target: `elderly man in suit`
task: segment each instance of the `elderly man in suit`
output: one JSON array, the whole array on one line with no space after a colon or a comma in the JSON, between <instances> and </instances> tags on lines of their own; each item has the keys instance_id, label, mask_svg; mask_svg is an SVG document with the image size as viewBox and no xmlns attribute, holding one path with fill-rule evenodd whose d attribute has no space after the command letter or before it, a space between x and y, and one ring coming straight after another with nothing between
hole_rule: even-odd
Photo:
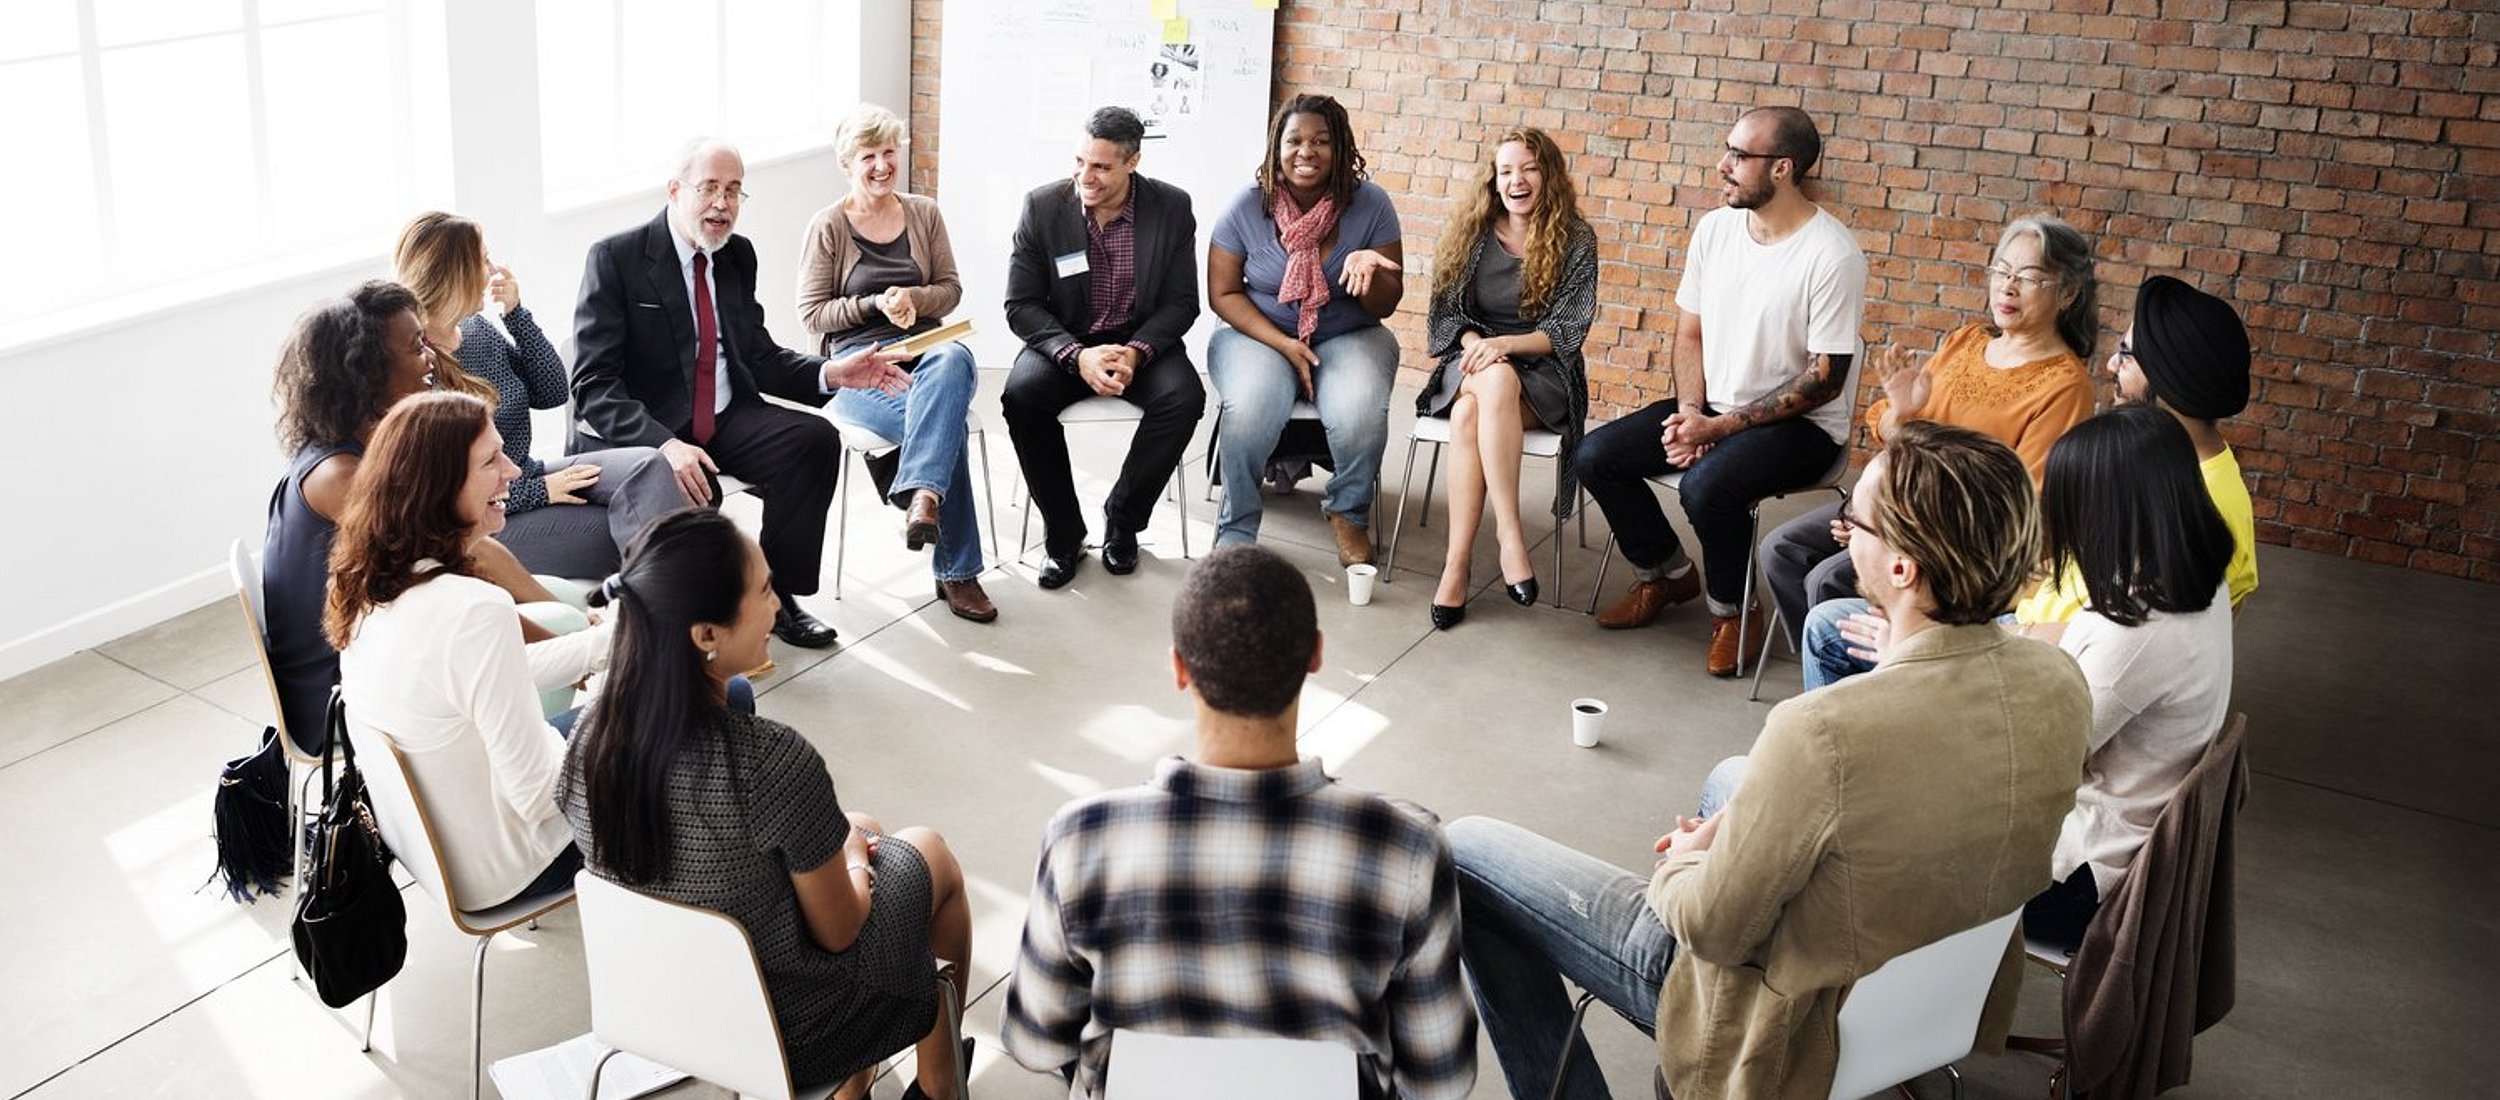
<instances>
[{"instance_id":1,"label":"elderly man in suit","mask_svg":"<svg viewBox=\"0 0 2500 1100\"><path fill-rule=\"evenodd\" d=\"M1013 239L1006 300L1008 323L1024 344L1002 395L1005 415L1032 498L1044 517L1046 558L1038 583L1047 590L1067 585L1080 565L1087 529L1076 499L1059 413L1078 400L1096 395L1122 398L1145 412L1105 509L1103 567L1113 574L1128 575L1138 564L1137 532L1147 524L1162 486L1170 478L1205 407L1204 387L1181 342L1199 314L1194 213L1186 191L1136 174L1145 129L1133 111L1107 106L1090 116L1069 177L1030 192Z\"/></svg>"},{"instance_id":2,"label":"elderly man in suit","mask_svg":"<svg viewBox=\"0 0 2500 1100\"><path fill-rule=\"evenodd\" d=\"M829 420L764 402L764 394L819 407L843 386L901 392L910 382L891 354L868 348L834 361L782 347L770 336L755 292L757 263L751 242L732 232L744 201L743 161L735 147L714 138L689 143L666 189L668 207L650 222L599 241L589 251L576 318L576 367L571 389L577 409L577 451L621 445L660 448L690 500L710 506L720 495L716 475L725 472L758 485L765 502L760 539L780 602L772 631L790 644L821 648L836 641L836 631L801 608L796 599L817 589L827 517L839 471L840 439Z\"/></svg>"}]
</instances>

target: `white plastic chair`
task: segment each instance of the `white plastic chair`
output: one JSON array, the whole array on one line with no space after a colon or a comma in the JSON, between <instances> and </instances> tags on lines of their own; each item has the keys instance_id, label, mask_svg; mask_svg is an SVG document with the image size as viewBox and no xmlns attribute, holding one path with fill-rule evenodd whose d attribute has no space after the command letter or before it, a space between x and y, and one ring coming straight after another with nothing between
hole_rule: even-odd
<instances>
[{"instance_id":1,"label":"white plastic chair","mask_svg":"<svg viewBox=\"0 0 2500 1100\"><path fill-rule=\"evenodd\" d=\"M1937 1068L1945 1071L1955 1100L1963 1095L1961 1078L1953 1064L1973 1051L1981 1013L2021 912L2019 908L2000 917L1898 956L1856 982L1848 992L1838 1017L1838 1059L1829 1100L1859 1100Z\"/></svg>"},{"instance_id":2,"label":"white plastic chair","mask_svg":"<svg viewBox=\"0 0 2500 1100\"><path fill-rule=\"evenodd\" d=\"M843 465L850 467L853 456L857 457L857 475L840 477L835 513L837 517L836 569L833 588L834 599L841 599L847 544L848 498L853 481L867 476L867 460L897 449L901 443L886 438L863 425L838 415L829 405L826 413L842 436ZM994 489L984 427L976 411L967 410L966 427L968 437L975 440L980 458L984 500L990 517L989 532L992 557L1000 555L995 513Z\"/></svg>"},{"instance_id":3,"label":"white plastic chair","mask_svg":"<svg viewBox=\"0 0 2500 1100\"><path fill-rule=\"evenodd\" d=\"M1157 1100L1185 1096L1197 1100L1266 1100L1273 1097L1292 1097L1298 1100L1355 1100L1358 1094L1356 1051L1328 1042L1262 1037L1211 1038L1169 1035L1118 1028L1113 1032L1103 1100Z\"/></svg>"},{"instance_id":4,"label":"white plastic chair","mask_svg":"<svg viewBox=\"0 0 2500 1100\"><path fill-rule=\"evenodd\" d=\"M476 939L470 982L471 1066L469 1095L474 1100L479 1096L484 1065L482 1054L482 1007L484 992L484 963L489 943L496 934L524 923L533 926L542 915L574 902L574 890L569 886L553 893L520 899L484 908L469 908L453 895L443 869L444 857L422 795L409 780L404 757L385 732L366 726L384 751L368 751L359 758L376 827L396 858L425 893L442 903L455 929Z\"/></svg>"},{"instance_id":5,"label":"white plastic chair","mask_svg":"<svg viewBox=\"0 0 2500 1100\"><path fill-rule=\"evenodd\" d=\"M615 1052L629 1052L745 1096L767 1100L820 1100L834 1092L835 1084L799 1091L791 1080L780 1031L747 929L726 914L650 895L585 873L576 877L594 1037L609 1048L593 1069L588 1096L597 1098L600 1072ZM934 973L952 1050L962 1049L951 964L941 964ZM966 1095L967 1071L957 1064L958 1096Z\"/></svg>"},{"instance_id":6,"label":"white plastic chair","mask_svg":"<svg viewBox=\"0 0 2500 1100\"><path fill-rule=\"evenodd\" d=\"M1057 420L1063 426L1143 422L1144 410L1120 398L1096 395L1081 399L1069 405L1058 414ZM1189 540L1189 520L1186 489L1186 459L1175 464L1173 475L1176 481L1173 499L1180 512L1180 538L1183 558L1192 556ZM1019 537L1019 557L1030 549L1029 534L1033 509L1029 495L1024 502Z\"/></svg>"},{"instance_id":7,"label":"white plastic chair","mask_svg":"<svg viewBox=\"0 0 2500 1100\"><path fill-rule=\"evenodd\" d=\"M288 905L292 906L295 883L299 881L304 859L303 834L305 792L320 761L320 755L304 755L288 728L268 649L261 573L244 538L236 538L230 546L229 572L242 608L270 698L273 727L277 730L288 772L286 812L290 827L291 848Z\"/></svg>"},{"instance_id":8,"label":"white plastic chair","mask_svg":"<svg viewBox=\"0 0 2500 1100\"><path fill-rule=\"evenodd\" d=\"M1418 444L1432 444L1434 457L1427 465L1427 482L1418 523L1419 529L1428 527L1433 490L1443 447L1451 441L1451 424L1447 418L1418 416L1411 423L1404 471L1402 475L1397 518L1391 530L1387 563L1381 574L1385 580L1394 575L1397 547L1402 534L1403 522ZM1522 455L1560 462L1561 435L1542 429L1527 429L1522 433ZM1563 575L1563 549L1557 520L1552 579L1553 607L1562 607ZM1585 507L1575 500L1574 512L1579 516L1582 547L1586 545Z\"/></svg>"}]
</instances>

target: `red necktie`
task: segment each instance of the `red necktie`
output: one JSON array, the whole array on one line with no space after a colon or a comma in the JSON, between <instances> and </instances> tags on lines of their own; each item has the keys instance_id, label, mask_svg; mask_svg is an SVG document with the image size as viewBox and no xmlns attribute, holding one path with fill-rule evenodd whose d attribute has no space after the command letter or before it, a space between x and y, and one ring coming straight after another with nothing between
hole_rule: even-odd
<instances>
[{"instance_id":1,"label":"red necktie","mask_svg":"<svg viewBox=\"0 0 2500 1100\"><path fill-rule=\"evenodd\" d=\"M717 381L717 325L713 300L707 277L708 255L698 251L693 260L693 284L698 331L693 385L694 401L692 420L692 440L698 445L707 444L714 431Z\"/></svg>"}]
</instances>

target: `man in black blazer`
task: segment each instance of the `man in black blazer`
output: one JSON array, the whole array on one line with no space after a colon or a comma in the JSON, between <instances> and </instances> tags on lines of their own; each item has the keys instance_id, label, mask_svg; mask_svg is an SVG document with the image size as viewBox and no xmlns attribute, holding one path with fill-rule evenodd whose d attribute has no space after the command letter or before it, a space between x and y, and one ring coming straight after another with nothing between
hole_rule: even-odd
<instances>
[{"instance_id":1,"label":"man in black blazer","mask_svg":"<svg viewBox=\"0 0 2500 1100\"><path fill-rule=\"evenodd\" d=\"M1135 174L1145 129L1135 113L1108 106L1093 113L1076 154L1072 176L1030 192L1014 236L1005 308L1010 327L1025 343L1002 394L1004 413L1032 500L1044 517L1046 558L1038 582L1047 590L1068 584L1081 561L1087 529L1076 498L1059 412L1078 400L1097 395L1122 398L1145 412L1105 509L1103 564L1113 574L1130 574L1139 562L1137 540L1205 408L1205 389L1181 341L1200 313L1193 210L1186 191Z\"/></svg>"},{"instance_id":2,"label":"man in black blazer","mask_svg":"<svg viewBox=\"0 0 2500 1100\"><path fill-rule=\"evenodd\" d=\"M835 361L784 348L770 336L755 292L757 260L750 242L732 232L744 198L742 157L726 142L707 139L690 144L667 188L668 207L648 224L603 239L590 248L576 316L576 451L634 445L660 448L691 501L707 506L718 499L717 473L725 472L757 485L765 502L760 541L781 601L773 632L791 644L820 648L836 641L835 630L801 608L795 598L817 591L826 523L839 471L840 437L828 419L765 402L762 394L820 407L838 386L902 391L910 378L885 354L866 350Z\"/></svg>"}]
</instances>

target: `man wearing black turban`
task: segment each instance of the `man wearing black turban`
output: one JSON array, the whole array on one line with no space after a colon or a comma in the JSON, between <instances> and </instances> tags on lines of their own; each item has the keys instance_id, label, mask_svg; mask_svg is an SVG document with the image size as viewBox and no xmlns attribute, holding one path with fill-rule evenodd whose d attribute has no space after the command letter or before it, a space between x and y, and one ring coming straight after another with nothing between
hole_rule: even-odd
<instances>
[{"instance_id":1,"label":"man wearing black turban","mask_svg":"<svg viewBox=\"0 0 2500 1100\"><path fill-rule=\"evenodd\" d=\"M2234 535L2235 550L2226 575L2234 608L2257 585L2252 503L2234 455L2218 428L2218 420L2241 413L2249 400L2251 347L2246 328L2231 304L2164 274L2147 279L2139 289L2133 323L2107 363L2119 403L2151 402L2179 419L2194 441L2207 488Z\"/></svg>"}]
</instances>

